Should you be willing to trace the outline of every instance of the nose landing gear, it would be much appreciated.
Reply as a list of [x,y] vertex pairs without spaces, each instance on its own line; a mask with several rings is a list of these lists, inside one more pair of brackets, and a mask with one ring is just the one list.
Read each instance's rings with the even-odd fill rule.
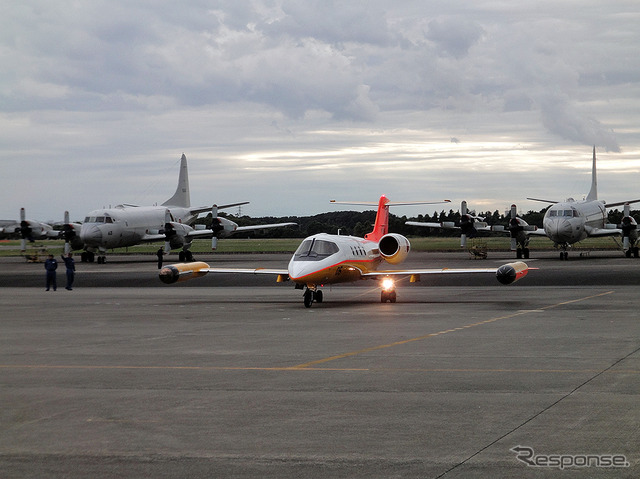
[[317,288],[308,286],[305,290],[303,297],[304,306],[307,308],[311,307],[314,301],[318,303],[323,303],[323,292]]

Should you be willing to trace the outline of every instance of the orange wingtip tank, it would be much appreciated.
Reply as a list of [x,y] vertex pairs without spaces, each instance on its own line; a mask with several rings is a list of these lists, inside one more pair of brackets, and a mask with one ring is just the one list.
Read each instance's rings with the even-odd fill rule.
[[496,276],[499,282],[503,284],[510,284],[515,282],[527,275],[529,268],[527,264],[523,262],[519,261],[506,264],[499,267],[496,273]]
[[159,271],[159,279],[166,284],[172,284],[177,282],[184,281],[206,275],[208,271],[209,265],[203,262],[192,262],[190,263],[183,263],[165,266]]

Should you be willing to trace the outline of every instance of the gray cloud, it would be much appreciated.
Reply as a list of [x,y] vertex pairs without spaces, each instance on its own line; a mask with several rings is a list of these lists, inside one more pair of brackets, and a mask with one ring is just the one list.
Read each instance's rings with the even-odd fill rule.
[[[485,174],[501,184],[501,175],[515,160],[529,179],[552,156],[540,152],[562,150],[582,161],[583,148],[595,144],[609,152],[624,151],[629,164],[640,150],[639,118],[640,66],[635,60],[640,38],[634,6],[625,1],[585,1],[578,10],[563,1],[541,5],[480,1],[392,2],[381,0],[347,2],[280,0],[241,2],[227,0],[190,2],[184,5],[162,0],[152,4],[115,1],[76,2],[39,0],[5,5],[0,30],[0,142],[5,159],[18,157],[32,171],[73,172],[84,181],[75,186],[82,197],[113,194],[118,202],[133,185],[123,182],[102,191],[92,181],[95,169],[125,166],[145,172],[150,164],[182,154],[209,159],[218,176],[224,167],[229,176],[219,193],[238,194],[225,183],[265,180],[276,167],[267,160],[256,178],[246,158],[299,155],[299,163],[334,172],[318,184],[320,198],[336,185],[336,172],[366,176],[360,181],[381,189],[392,179],[401,183],[403,177],[457,178],[456,189],[469,169],[457,170],[457,161],[487,164]],[[301,187],[308,174],[286,176],[278,169],[278,181],[289,180],[288,192]],[[4,182],[20,183],[26,177],[1,163]],[[542,164],[536,167],[520,161],[523,147]],[[63,210],[73,196],[61,199],[55,210]],[[478,151],[485,152],[488,159],[477,160]],[[48,202],[34,197],[34,206]],[[21,197],[18,188],[9,198]],[[444,171],[430,172],[432,164]],[[308,160],[319,151],[321,159]],[[502,197],[511,193],[499,188]]]

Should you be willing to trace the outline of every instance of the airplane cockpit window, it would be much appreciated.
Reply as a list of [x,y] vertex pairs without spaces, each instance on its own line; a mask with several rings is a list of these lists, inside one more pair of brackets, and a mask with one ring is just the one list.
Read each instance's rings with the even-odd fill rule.
[[294,254],[294,259],[302,261],[319,261],[328,257],[338,252],[339,250],[338,245],[332,242],[313,238],[303,241]]
[[569,209],[567,210],[550,210],[549,213],[549,217],[578,217],[579,215],[578,210]]
[[84,223],[113,223],[113,219],[109,216],[93,216],[89,217],[85,217]]

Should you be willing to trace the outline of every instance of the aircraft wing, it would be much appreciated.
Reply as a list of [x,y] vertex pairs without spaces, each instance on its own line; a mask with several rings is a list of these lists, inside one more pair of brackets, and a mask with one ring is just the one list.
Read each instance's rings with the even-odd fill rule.
[[421,275],[434,274],[462,274],[485,273],[491,273],[496,274],[498,281],[504,284],[509,284],[518,280],[527,275],[529,268],[527,264],[520,261],[508,263],[496,268],[468,268],[458,269],[444,268],[436,269],[432,268],[428,269],[398,270],[384,270],[361,274],[363,279],[377,279],[392,276],[410,276],[410,282],[418,282]]
[[257,268],[253,269],[241,268],[211,268],[207,263],[201,262],[193,262],[191,263],[182,263],[166,266],[160,270],[159,275],[160,280],[164,283],[169,284],[202,276],[209,273],[214,274],[243,274],[266,275],[272,275],[277,277],[277,282],[283,282],[289,280],[288,270],[284,269],[277,269]]
[[607,208],[610,208],[618,206],[622,206],[626,204],[630,204],[640,202],[640,198],[635,200],[626,201],[622,202],[610,203],[605,204],[606,209]]
[[163,234],[146,234],[140,238],[140,242],[145,242],[143,243],[151,242],[166,241],[166,236]]
[[406,221],[405,223],[406,225],[422,227],[438,228],[449,229],[461,229],[455,226],[452,221],[449,223],[445,222],[441,223],[431,222],[424,222]]
[[[287,226],[296,226],[296,223],[288,222],[286,223],[267,224],[236,227],[233,230],[225,231],[221,238],[238,232],[255,231],[282,227]],[[211,229],[203,229],[201,230],[194,230],[190,231],[186,234],[186,238],[193,239],[211,238],[222,233],[219,232],[215,232]]]
[[585,227],[590,238],[591,237],[601,237],[614,236],[618,236],[622,234],[622,230],[618,228],[605,229],[601,228],[591,228]]
[[[190,208],[190,213],[194,215],[195,215],[207,212],[211,212],[212,208],[211,204],[210,206],[205,206],[194,208]],[[216,206],[218,210],[249,204],[249,202],[240,202],[236,203]]]
[[285,222],[287,223],[266,224],[246,226],[240,226],[236,228],[234,232],[251,231],[276,228],[287,226],[297,226],[297,223],[291,222]]

